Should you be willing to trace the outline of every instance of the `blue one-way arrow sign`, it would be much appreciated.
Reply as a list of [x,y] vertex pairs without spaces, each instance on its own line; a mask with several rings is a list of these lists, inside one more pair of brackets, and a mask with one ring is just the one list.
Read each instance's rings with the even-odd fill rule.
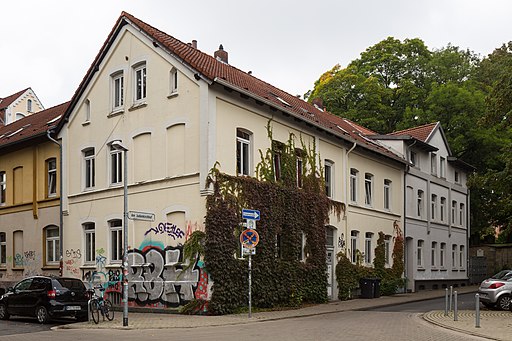
[[260,212],[259,210],[243,209],[242,210],[242,217],[243,219],[256,220],[260,220]]

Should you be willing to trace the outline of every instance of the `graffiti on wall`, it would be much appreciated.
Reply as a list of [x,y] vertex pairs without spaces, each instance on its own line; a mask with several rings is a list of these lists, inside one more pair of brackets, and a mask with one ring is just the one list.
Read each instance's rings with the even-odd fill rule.
[[154,233],[155,235],[164,234],[171,237],[175,240],[177,238],[182,238],[185,236],[185,232],[183,231],[176,225],[169,222],[163,223],[165,222],[160,222],[157,227],[153,227],[147,230],[144,234],[145,238],[148,234]]
[[[128,252],[128,259],[129,269],[127,278],[129,283],[129,289],[128,294],[129,300],[135,301],[139,305],[144,305],[156,303],[160,303],[166,306],[177,307],[185,304],[195,298],[199,285],[202,288],[198,294],[206,298],[207,293],[207,275],[201,277],[202,267],[203,263],[197,260],[191,265],[187,259],[184,263],[179,261],[182,256],[182,246],[176,247],[169,246],[162,250],[156,247],[147,247],[142,250],[135,249]],[[202,278],[206,283],[200,283]]]
[[67,258],[64,262],[64,268],[67,273],[73,276],[79,277],[80,273],[80,269],[79,269],[81,262],[81,250],[79,249],[73,250],[75,249],[69,249],[65,251],[66,257]]

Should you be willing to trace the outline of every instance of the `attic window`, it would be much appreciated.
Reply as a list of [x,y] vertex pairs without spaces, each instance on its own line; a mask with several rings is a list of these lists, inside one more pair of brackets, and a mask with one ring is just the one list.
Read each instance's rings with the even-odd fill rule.
[[51,120],[47,122],[47,125],[49,125],[57,121],[61,118],[61,115],[58,116]]
[[273,96],[283,104],[286,106],[291,107],[291,105],[283,99],[274,93],[270,92],[268,93]]
[[17,134],[23,130],[23,128],[24,130],[26,126],[25,126],[23,127],[22,127],[10,134],[6,136],[8,138],[13,136]]

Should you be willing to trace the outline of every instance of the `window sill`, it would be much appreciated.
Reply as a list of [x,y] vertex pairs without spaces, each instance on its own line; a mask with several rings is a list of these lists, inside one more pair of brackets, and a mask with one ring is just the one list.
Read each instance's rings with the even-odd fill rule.
[[96,266],[93,264],[85,264],[87,265],[83,265],[79,267],[80,269],[87,270],[96,270]]
[[82,126],[86,126],[90,124],[92,122],[88,121],[86,121],[82,123]]
[[448,270],[445,268],[441,268],[440,271],[445,272]]
[[422,267],[418,267],[417,270],[418,271],[425,271],[426,269]]
[[114,109],[111,113],[106,116],[109,118],[114,117],[119,115],[124,114],[124,108],[117,108],[119,109]]
[[26,269],[18,267],[14,267],[13,266],[12,271],[23,271]]
[[430,269],[432,270],[430,271],[439,271],[439,269],[434,267]]
[[458,269],[452,269],[452,271],[457,272],[460,270]]
[[180,94],[176,91],[175,91],[171,93],[166,97],[169,99],[175,97],[176,97]]
[[58,264],[56,265],[46,265],[41,268],[43,270],[59,270],[60,268]]
[[462,268],[458,270],[461,272],[465,272],[466,270]]
[[95,187],[85,187],[87,188],[83,188],[83,192],[90,192],[95,190]]
[[122,263],[111,263],[106,265],[105,264],[105,268],[109,269],[110,267],[110,269],[115,268],[122,268]]
[[129,112],[142,108],[147,107],[147,103],[145,101],[143,102],[134,103],[128,110]]

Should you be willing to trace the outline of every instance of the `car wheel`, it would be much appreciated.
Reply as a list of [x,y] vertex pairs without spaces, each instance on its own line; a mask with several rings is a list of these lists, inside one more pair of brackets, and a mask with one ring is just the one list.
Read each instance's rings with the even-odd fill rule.
[[49,317],[47,309],[43,306],[38,306],[36,309],[36,317],[38,322],[42,324],[46,323],[48,321]]
[[508,310],[510,305],[511,297],[508,295],[504,295],[500,297],[497,302],[497,307],[502,310]]
[[7,308],[5,304],[0,304],[0,319],[3,320],[7,320],[9,317],[9,313],[7,312]]

